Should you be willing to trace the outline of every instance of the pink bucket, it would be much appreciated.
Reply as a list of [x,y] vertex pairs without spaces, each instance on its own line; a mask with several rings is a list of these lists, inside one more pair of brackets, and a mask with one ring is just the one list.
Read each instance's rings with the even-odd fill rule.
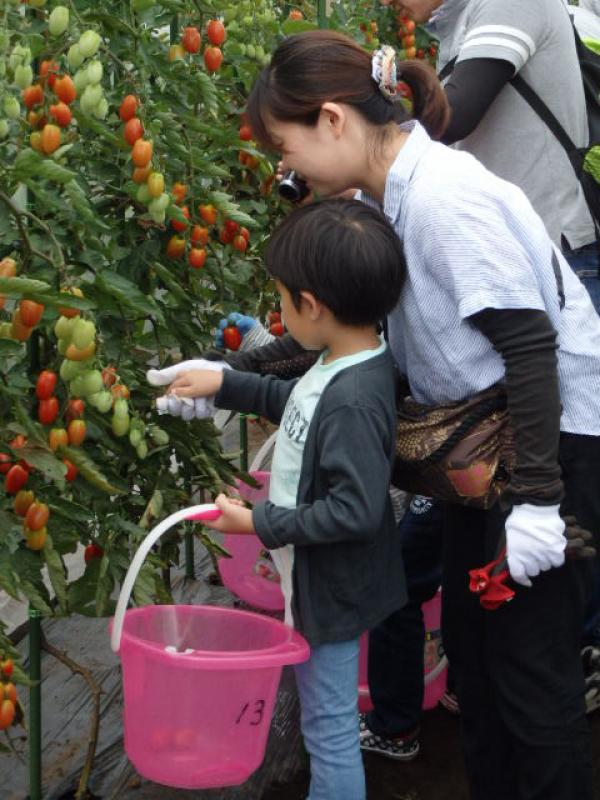
[[[224,585],[234,594],[252,607],[269,611],[282,611],[284,607],[284,599],[278,582],[272,580],[273,572],[268,570],[268,564],[261,559],[261,552],[265,549],[258,537],[247,535],[241,536],[233,534],[225,534],[223,545],[232,558],[220,558],[218,562],[219,571]],[[242,482],[238,482],[238,488],[241,498],[254,504],[268,498],[270,473],[263,471],[251,471],[250,474],[262,485],[255,489]]]
[[[425,632],[424,655],[425,687],[423,709],[428,710],[434,708],[438,703],[446,689],[447,679],[447,660],[444,654],[441,638],[441,594],[439,590],[435,596],[425,603],[422,608],[424,617]],[[368,682],[368,635],[366,632],[361,638],[361,643],[359,659],[359,710],[364,713],[370,711],[373,707],[370,696]]]
[[212,606],[156,605],[128,610],[129,599],[137,576],[151,548],[166,531],[183,520],[216,519],[221,513],[214,505],[204,504],[176,512],[160,522],[145,538],[135,555],[123,582],[114,617],[110,624],[112,649],[121,657],[124,704],[124,737],[126,753],[140,774],[153,781],[177,788],[198,789],[237,785],[246,781],[262,762],[283,665],[300,663],[308,659],[310,652],[307,642],[292,629],[277,620],[249,612]]

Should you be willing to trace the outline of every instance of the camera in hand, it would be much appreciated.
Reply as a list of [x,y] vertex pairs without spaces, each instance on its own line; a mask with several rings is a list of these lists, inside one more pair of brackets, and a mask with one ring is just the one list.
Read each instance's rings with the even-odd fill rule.
[[293,203],[297,203],[304,199],[309,194],[309,190],[305,182],[299,178],[294,170],[287,170],[284,174],[279,184],[278,190],[281,197]]

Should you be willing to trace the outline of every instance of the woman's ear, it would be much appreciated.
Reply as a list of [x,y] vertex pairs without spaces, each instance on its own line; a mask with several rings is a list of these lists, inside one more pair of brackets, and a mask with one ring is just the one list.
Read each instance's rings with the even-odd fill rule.
[[314,322],[318,320],[322,314],[323,304],[318,300],[315,297],[311,292],[305,291],[300,291],[300,300],[301,304],[300,313],[306,314],[308,319]]
[[344,109],[340,104],[332,102],[326,102],[321,107],[321,114],[324,122],[333,134],[335,138],[339,138],[343,132],[346,122],[346,113]]

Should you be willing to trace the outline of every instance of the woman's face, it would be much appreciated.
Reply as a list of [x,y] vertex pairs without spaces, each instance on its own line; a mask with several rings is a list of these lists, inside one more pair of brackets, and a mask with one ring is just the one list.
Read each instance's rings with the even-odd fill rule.
[[343,132],[344,126],[339,117],[322,110],[316,125],[310,126],[294,122],[287,122],[271,119],[268,125],[269,134],[276,145],[281,155],[283,170],[295,170],[298,176],[305,181],[312,192],[322,196],[338,194],[354,185],[351,173],[351,166],[346,153],[348,149]]
[[394,5],[400,13],[404,13],[416,22],[421,23],[427,22],[434,11],[442,5],[443,0],[402,0]]

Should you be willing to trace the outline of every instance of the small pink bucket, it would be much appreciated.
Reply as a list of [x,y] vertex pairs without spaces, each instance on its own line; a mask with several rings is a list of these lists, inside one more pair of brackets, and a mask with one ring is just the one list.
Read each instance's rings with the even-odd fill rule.
[[162,533],[181,520],[214,518],[220,513],[215,506],[205,505],[182,510],[162,521],[146,538],[135,555],[124,582],[114,618],[110,625],[112,650],[120,655],[123,675],[125,751],[142,777],[177,788],[198,789],[236,785],[245,782],[262,762],[283,665],[301,663],[309,658],[309,646],[297,632],[275,619],[244,611],[211,606],[157,605],[127,610],[131,590],[146,555]]

